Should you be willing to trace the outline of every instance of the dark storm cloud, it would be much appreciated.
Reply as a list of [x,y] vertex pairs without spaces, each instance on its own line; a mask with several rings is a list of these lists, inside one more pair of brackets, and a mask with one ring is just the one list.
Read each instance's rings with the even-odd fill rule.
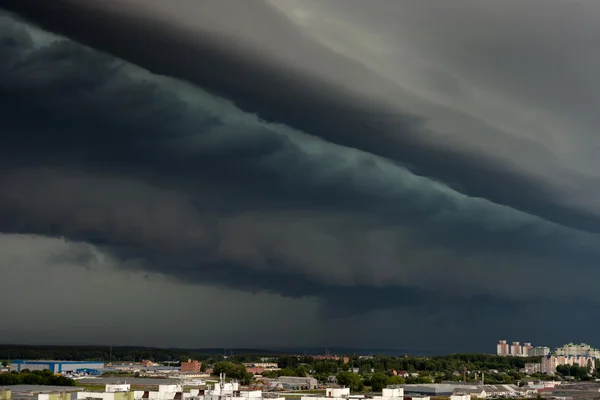
[[[413,174],[397,164],[368,153],[335,145],[285,126],[265,122],[196,87],[175,80],[156,76],[69,40],[48,36],[6,15],[0,21],[0,188],[0,231],[60,237],[90,243],[118,258],[122,268],[158,272],[179,282],[212,284],[252,292],[279,293],[290,298],[318,298],[328,316],[346,317],[375,309],[414,309],[426,316],[438,315],[440,308],[461,310],[464,324],[468,314],[483,314],[492,308],[503,317],[516,308],[548,301],[579,300],[594,304],[598,300],[593,279],[600,241],[596,235],[566,228],[484,199],[468,197],[434,181]],[[529,285],[542,275],[547,283],[569,282],[580,289],[576,292],[549,292],[546,287]],[[86,266],[92,256],[80,250],[65,258]],[[572,276],[574,264],[580,274]]]
[[[291,316],[281,324],[295,331],[286,335],[302,342],[311,330],[317,344],[329,340],[356,344],[366,336],[396,345],[399,333],[416,343],[434,340],[444,330],[444,338],[460,338],[479,323],[492,328],[478,337],[493,341],[497,332],[516,333],[506,327],[506,321],[527,325],[532,312],[547,307],[563,311],[567,304],[590,308],[600,300],[595,289],[596,261],[600,252],[600,239],[594,234],[571,229],[484,199],[467,196],[435,181],[413,174],[396,162],[350,147],[342,147],[297,130],[298,126],[269,123],[196,86],[152,74],[64,38],[46,35],[6,14],[0,24],[0,232],[29,233],[93,244],[94,253],[78,247],[62,252],[43,251],[44,256],[30,264],[72,263],[82,268],[81,279],[94,279],[96,252],[110,255],[122,274],[148,274],[149,285],[158,280],[169,284],[171,294],[180,288],[191,296],[216,297],[249,315],[264,302],[283,302],[305,310],[300,324],[318,325],[321,330],[294,326]],[[336,125],[346,129],[375,117],[380,109],[358,110],[348,101]],[[133,325],[111,315],[111,328],[120,328],[117,340],[136,342]],[[320,305],[318,321],[304,322],[314,303]],[[536,315],[545,326],[552,326],[553,315]],[[90,321],[83,319],[75,332],[88,332]],[[567,283],[565,290],[549,291],[547,286]],[[420,333],[402,332],[399,321]],[[376,334],[371,331],[375,324],[390,327]],[[172,333],[160,332],[152,340],[159,342]],[[90,304],[95,313],[107,314],[99,305]],[[36,285],[44,286],[47,275],[41,273]],[[409,117],[408,130],[420,128]],[[116,289],[128,286],[115,278]],[[121,297],[108,304],[130,301]],[[315,114],[314,126],[321,122],[319,114]],[[374,322],[366,325],[357,315]],[[240,338],[229,331],[232,342]],[[210,334],[222,340],[224,333]],[[147,293],[143,286],[134,293]]]
[[[439,146],[424,138],[429,134],[420,117],[400,111],[381,99],[361,94],[303,70],[289,66],[274,54],[257,54],[241,39],[226,41],[221,31],[211,31],[216,24],[208,16],[201,20],[207,27],[197,24],[193,29],[184,23],[175,24],[166,16],[148,17],[147,10],[134,4],[121,9],[116,2],[99,3],[62,0],[46,4],[28,0],[3,0],[2,5],[8,9],[16,11],[45,27],[135,63],[155,72],[183,79],[233,100],[240,107],[269,121],[279,122],[336,143],[386,157],[409,167],[414,172],[449,184],[467,195],[486,198],[565,225],[596,232],[600,227],[596,214],[580,207],[566,205],[554,196],[554,192],[563,188],[533,178],[509,165],[501,158]],[[365,79],[373,87],[391,97],[401,97],[404,93],[393,84],[377,76],[359,64],[327,50],[303,35],[263,2],[255,1],[236,7],[242,22],[254,21],[254,26],[267,25],[294,44],[294,50],[304,58],[318,59],[320,64],[331,65],[349,79]],[[550,159],[557,158],[533,141],[518,138],[517,146],[524,151]],[[222,7],[210,2],[192,7],[189,2],[180,5],[204,14],[227,12],[227,1]],[[502,136],[483,124],[479,129],[497,137]],[[587,185],[597,185],[598,179],[587,179]],[[275,147],[285,145],[281,139],[271,144]],[[279,47],[267,47],[267,51],[284,51]],[[280,57],[292,57],[287,52]],[[258,151],[264,150],[261,142]]]

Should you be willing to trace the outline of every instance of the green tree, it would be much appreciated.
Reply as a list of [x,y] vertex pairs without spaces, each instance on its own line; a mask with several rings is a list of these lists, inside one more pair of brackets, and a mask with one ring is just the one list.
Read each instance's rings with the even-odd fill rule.
[[215,375],[219,375],[224,372],[228,377],[239,380],[239,382],[245,385],[250,383],[253,379],[253,375],[247,371],[243,364],[235,363],[224,361],[219,361],[214,364],[213,368],[213,372]]
[[68,386],[74,386],[76,381],[62,376],[54,375],[51,370],[35,371],[31,371],[27,370],[19,373],[15,372],[8,374],[0,374],[0,386],[25,384],[36,385]]
[[420,376],[416,378],[416,383],[420,384],[424,384],[433,383],[433,379],[429,376]]
[[391,376],[388,380],[388,384],[391,385],[401,385],[406,383],[405,379],[401,376]]
[[378,392],[382,390],[388,383],[389,377],[383,373],[381,372],[375,372],[371,378],[371,385],[372,389],[374,392]]
[[299,365],[295,368],[296,376],[301,377],[306,377],[308,374],[307,368],[303,365]]
[[297,373],[295,369],[290,367],[286,367],[279,370],[279,376],[285,376],[292,377],[297,376]]
[[344,371],[338,373],[336,377],[339,384],[348,387],[353,392],[358,392],[364,390],[364,383],[359,375],[352,372],[342,372]]
[[280,376],[278,372],[280,371],[272,370],[264,370],[261,375],[266,378],[276,378],[279,376]]
[[295,367],[299,364],[299,360],[298,357],[292,356],[283,356],[279,358],[277,362],[279,368],[294,367]]

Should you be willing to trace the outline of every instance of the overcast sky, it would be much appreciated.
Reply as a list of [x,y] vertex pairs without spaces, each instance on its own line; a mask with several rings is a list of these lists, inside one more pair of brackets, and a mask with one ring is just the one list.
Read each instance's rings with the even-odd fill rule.
[[11,302],[14,312],[5,315],[0,332],[3,342],[129,344],[186,347],[277,347],[336,346],[494,352],[495,340],[504,339],[554,346],[569,341],[594,341],[598,324],[590,317],[600,304],[598,260],[600,256],[600,113],[600,3],[594,0],[422,0],[418,1],[306,0],[54,0],[0,0],[0,158],[0,298]]

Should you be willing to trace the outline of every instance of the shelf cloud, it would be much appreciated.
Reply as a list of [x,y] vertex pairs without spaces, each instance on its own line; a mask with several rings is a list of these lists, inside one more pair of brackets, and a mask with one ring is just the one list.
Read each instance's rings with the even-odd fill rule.
[[[596,144],[598,80],[593,68],[600,60],[591,49],[599,10],[596,4],[549,2],[547,15],[535,17],[540,2],[492,4],[458,0],[452,6],[377,2],[367,10],[362,2],[179,1],[175,7],[154,0],[116,1],[57,0],[51,6],[28,0],[3,0],[0,21],[0,224],[4,246],[23,241],[47,263],[92,272],[100,264],[113,281],[121,275],[147,276],[172,288],[205,288],[228,299],[249,298],[270,310],[275,297],[310,320],[312,336],[280,328],[260,334],[268,343],[269,335],[289,335],[291,345],[305,339],[312,344],[335,343],[326,330],[333,325],[346,329],[362,318],[376,324],[393,319],[394,331],[405,322],[432,333],[425,335],[378,333],[370,343],[359,328],[338,338],[345,344],[367,346],[382,342],[422,348],[444,331],[458,346],[481,346],[499,334],[528,334],[533,342],[547,337],[523,326],[531,319],[536,326],[553,326],[553,314],[542,310],[591,309],[600,301],[594,286],[600,249]],[[484,334],[472,330],[483,323],[498,330]],[[156,336],[155,344],[174,343],[175,337]],[[575,334],[584,335],[592,323],[583,321]],[[216,344],[219,334],[212,332],[204,339]],[[563,340],[562,332],[547,340]],[[39,261],[21,261],[41,268]]]

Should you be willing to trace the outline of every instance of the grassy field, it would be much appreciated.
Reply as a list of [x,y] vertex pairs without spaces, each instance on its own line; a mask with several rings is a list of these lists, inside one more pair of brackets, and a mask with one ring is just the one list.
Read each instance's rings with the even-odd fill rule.
[[95,384],[97,385],[91,384],[84,384],[76,383],[76,386],[84,388],[84,391],[104,391],[105,389],[105,385]]

